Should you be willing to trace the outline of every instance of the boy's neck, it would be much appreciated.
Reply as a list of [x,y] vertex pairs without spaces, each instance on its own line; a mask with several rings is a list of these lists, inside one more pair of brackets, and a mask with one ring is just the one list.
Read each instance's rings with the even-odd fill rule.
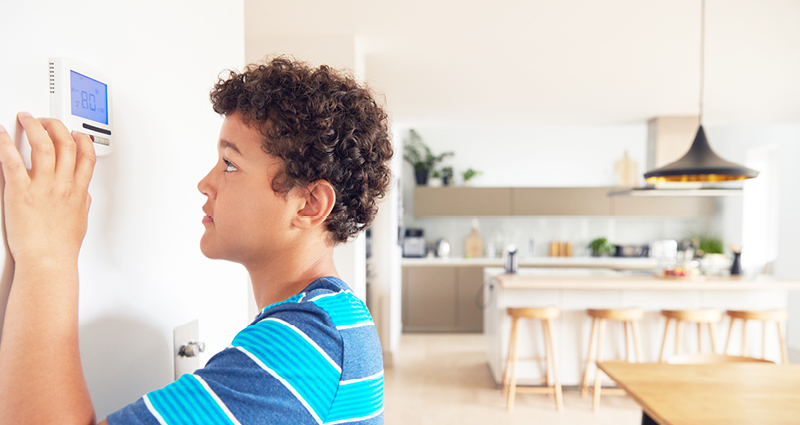
[[253,289],[255,300],[259,310],[267,306],[287,299],[301,292],[304,288],[317,279],[327,276],[339,277],[332,258],[333,247],[326,247],[321,248],[297,250],[293,252],[285,252],[281,255],[255,267],[247,267]]

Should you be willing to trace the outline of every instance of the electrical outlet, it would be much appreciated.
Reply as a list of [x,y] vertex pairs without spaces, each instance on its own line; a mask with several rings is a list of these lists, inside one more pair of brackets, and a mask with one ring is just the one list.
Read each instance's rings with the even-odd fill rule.
[[175,326],[173,336],[174,379],[176,380],[183,374],[192,373],[200,367],[200,360],[196,353],[203,350],[196,347],[199,346],[205,347],[203,343],[199,342],[199,331],[198,320],[193,321],[176,327]]

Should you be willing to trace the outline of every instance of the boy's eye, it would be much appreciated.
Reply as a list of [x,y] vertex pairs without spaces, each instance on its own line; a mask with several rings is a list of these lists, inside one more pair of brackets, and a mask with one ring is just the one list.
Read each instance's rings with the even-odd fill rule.
[[223,160],[226,165],[225,173],[226,172],[230,172],[235,171],[237,170],[236,166],[227,160],[224,160],[223,158]]

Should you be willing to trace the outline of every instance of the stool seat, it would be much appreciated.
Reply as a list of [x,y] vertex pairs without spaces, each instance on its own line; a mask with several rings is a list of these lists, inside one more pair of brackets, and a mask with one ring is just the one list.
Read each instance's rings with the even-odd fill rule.
[[[641,357],[641,346],[639,335],[638,323],[643,317],[644,313],[641,308],[621,308],[619,309],[588,309],[587,313],[592,319],[592,328],[589,345],[581,386],[581,396],[585,396],[588,392],[588,372],[591,365],[603,360],[604,329],[606,320],[624,322],[625,342],[626,360],[630,362],[629,340],[628,333],[629,327],[632,333],[637,363],[642,361]],[[595,375],[595,380],[593,388],[593,411],[597,411],[599,407],[601,389],[600,372],[598,368]],[[595,333],[597,333],[597,340],[596,356],[592,359],[592,351],[595,341]],[[623,389],[614,389],[619,394],[624,394]]]
[[702,325],[707,324],[712,354],[717,354],[716,338],[716,329],[715,324],[721,320],[722,312],[715,309],[697,309],[695,310],[662,310],[661,313],[667,320],[665,326],[661,349],[659,357],[659,362],[665,362],[666,358],[666,344],[671,321],[675,321],[675,356],[681,355],[681,350],[683,339],[683,323],[693,323],[697,324],[698,353],[702,353]]
[[782,324],[788,320],[788,314],[787,310],[781,309],[756,311],[738,310],[729,310],[725,312],[731,319],[725,346],[724,354],[727,354],[730,343],[735,321],[742,320],[742,333],[741,356],[747,356],[746,352],[747,344],[747,322],[751,320],[762,322],[762,359],[766,358],[766,351],[767,345],[766,341],[767,327],[767,322],[775,322],[777,328],[779,344],[781,353],[781,364],[788,364],[788,353],[784,329]]
[[[512,411],[516,392],[552,393],[555,397],[557,411],[563,410],[562,388],[560,384],[555,347],[552,337],[553,331],[553,325],[552,320],[559,316],[561,311],[556,307],[544,307],[536,308],[529,307],[525,308],[508,308],[507,313],[512,320],[508,351],[505,368],[503,375],[503,394],[507,396],[507,410]],[[541,320],[545,346],[545,358],[538,357],[518,358],[518,341],[519,335],[518,326],[521,319]],[[516,388],[516,373],[517,363],[521,360],[546,360],[544,386]],[[554,385],[550,385],[550,378],[552,372]]]
[[722,316],[722,312],[715,309],[700,309],[698,310],[662,310],[661,314],[667,318],[686,322],[699,323],[716,323],[720,321]]
[[641,320],[643,317],[643,310],[640,308],[625,308],[623,309],[588,309],[587,314],[591,317],[601,319],[619,321],[626,321]]
[[513,318],[544,319],[555,319],[559,317],[561,311],[556,307],[542,307],[540,308],[508,308],[507,313]]
[[787,310],[777,310],[755,311],[727,310],[726,314],[732,318],[746,320],[769,321],[774,321],[783,322],[788,320],[788,314]]

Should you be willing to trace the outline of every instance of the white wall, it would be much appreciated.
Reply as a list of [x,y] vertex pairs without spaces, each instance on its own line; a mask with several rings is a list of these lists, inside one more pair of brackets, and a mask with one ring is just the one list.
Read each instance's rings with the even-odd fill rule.
[[199,252],[203,198],[195,186],[216,161],[216,142],[221,120],[211,109],[207,95],[219,72],[230,67],[241,68],[244,58],[243,0],[174,0],[166,2],[151,0],[125,3],[94,0],[4,2],[0,49],[0,123],[13,130],[15,113],[23,109],[41,117],[49,114],[47,57],[68,56],[101,68],[113,78],[114,154],[99,159],[90,191],[93,198],[88,231],[80,258],[81,293],[80,298],[81,347],[88,384],[99,418],[172,381],[172,331],[174,326],[199,318],[201,339],[207,343],[207,355],[224,348],[247,321],[246,274],[240,266],[208,260]]
[[[775,262],[775,271],[778,276],[785,279],[800,280],[800,244],[798,240],[800,233],[800,170],[800,124],[767,125],[711,126],[705,130],[710,143],[717,153],[729,160],[744,163],[749,150],[766,146],[774,146],[779,150],[780,160],[778,175],[779,197],[777,214],[779,222],[778,227],[779,231],[777,258]],[[788,344],[793,349],[800,350],[800,291],[791,291],[789,300]]]

